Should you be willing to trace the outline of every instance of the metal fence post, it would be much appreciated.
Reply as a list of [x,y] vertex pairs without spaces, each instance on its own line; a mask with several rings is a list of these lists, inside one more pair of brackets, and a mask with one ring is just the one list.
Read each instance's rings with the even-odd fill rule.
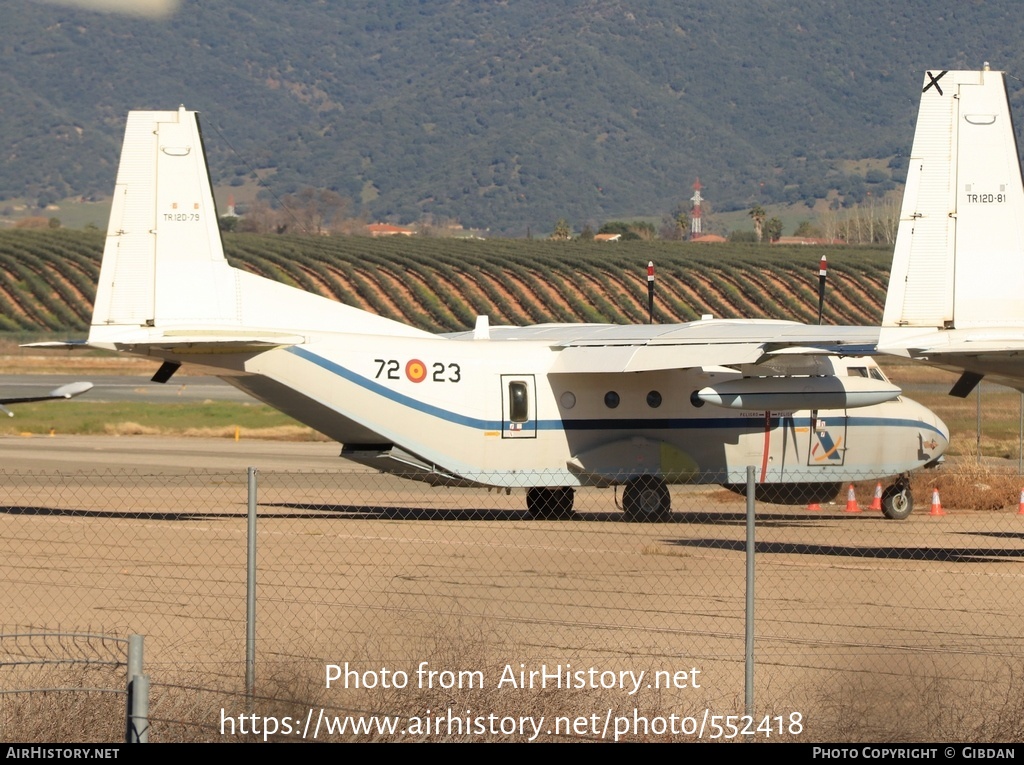
[[148,718],[149,706],[149,679],[147,675],[136,675],[132,678],[131,709],[130,726],[131,736],[127,743],[149,743],[149,722]]
[[248,467],[247,472],[247,563],[246,590],[246,669],[245,680],[248,712],[252,713],[253,709],[255,674],[255,629],[256,607],[256,547],[257,471],[255,467]]
[[148,677],[143,675],[144,652],[144,638],[140,635],[131,635],[128,642],[126,720],[125,743],[148,743],[148,706],[149,684]]
[[745,714],[754,715],[754,692],[753,685],[754,663],[754,610],[755,594],[754,585],[755,563],[755,468],[747,465],[746,484],[746,589],[745,612]]

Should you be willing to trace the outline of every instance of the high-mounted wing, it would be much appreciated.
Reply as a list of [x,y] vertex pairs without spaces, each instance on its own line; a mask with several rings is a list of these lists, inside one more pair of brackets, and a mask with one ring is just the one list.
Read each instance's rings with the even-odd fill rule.
[[[874,354],[878,336],[878,328],[841,326],[813,326],[784,321],[732,319],[707,319],[682,324],[655,325],[546,324],[523,327],[489,327],[488,340],[545,341],[560,351],[550,374],[615,373],[697,368],[763,366],[762,374],[807,374],[816,367],[814,357],[825,355],[860,356]],[[453,339],[471,340],[480,338],[479,329],[472,332],[456,333],[446,336]]]

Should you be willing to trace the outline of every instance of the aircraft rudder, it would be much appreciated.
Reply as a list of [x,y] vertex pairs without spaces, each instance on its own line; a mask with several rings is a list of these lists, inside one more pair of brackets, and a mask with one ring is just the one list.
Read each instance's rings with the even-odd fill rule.
[[1003,73],[985,70],[979,73],[979,80],[960,87],[960,114],[956,154],[956,220],[953,327],[962,329],[979,326],[1024,325],[1024,262],[1024,186],[1006,79]]

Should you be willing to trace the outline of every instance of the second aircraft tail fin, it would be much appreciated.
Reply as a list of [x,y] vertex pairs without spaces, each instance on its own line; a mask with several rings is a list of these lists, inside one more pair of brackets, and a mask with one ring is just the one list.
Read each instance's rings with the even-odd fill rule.
[[908,338],[946,330],[966,330],[982,327],[1024,326],[1024,188],[1004,74],[986,69],[979,71],[933,71],[926,73],[909,167],[884,314],[880,346],[908,344]]

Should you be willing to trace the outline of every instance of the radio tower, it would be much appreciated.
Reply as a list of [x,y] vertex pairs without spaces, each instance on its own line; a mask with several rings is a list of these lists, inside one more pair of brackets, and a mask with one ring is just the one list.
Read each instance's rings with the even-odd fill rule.
[[693,186],[694,193],[690,200],[693,204],[691,212],[691,218],[690,239],[698,238],[702,233],[702,213],[701,204],[702,200],[701,189],[702,187],[698,177]]

